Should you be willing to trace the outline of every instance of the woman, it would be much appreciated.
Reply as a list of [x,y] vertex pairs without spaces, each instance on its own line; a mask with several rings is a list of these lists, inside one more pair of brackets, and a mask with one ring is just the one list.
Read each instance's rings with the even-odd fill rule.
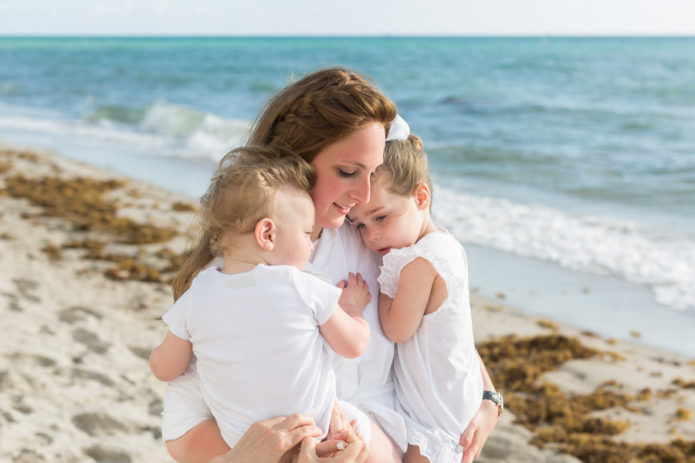
[[[325,273],[335,282],[342,280],[350,272],[361,273],[373,294],[378,294],[376,257],[365,248],[358,233],[349,226],[342,226],[346,216],[355,204],[368,202],[370,193],[370,177],[382,160],[386,134],[397,114],[394,104],[358,75],[340,68],[317,71],[290,85],[270,99],[254,125],[248,144],[279,145],[296,153],[312,165],[316,173],[316,181],[310,192],[316,211],[314,236],[315,250],[311,260],[313,270]],[[381,332],[377,310],[377,300],[374,296],[364,312],[373,334],[367,351],[357,359],[335,361],[338,397],[356,407],[372,421],[368,431],[370,453],[389,456],[386,461],[400,462],[400,453],[406,448],[405,427],[402,419],[395,411],[395,398],[391,368],[395,347]],[[205,461],[228,450],[199,393],[197,378],[193,368],[171,386],[165,401],[163,434],[172,457],[181,462]],[[465,450],[464,463],[473,461],[496,423],[497,407],[489,401],[483,401],[483,405],[462,435],[461,443]],[[279,450],[287,451],[315,431],[315,424],[296,419],[280,421],[264,432],[275,439]],[[212,256],[208,250],[201,250],[192,261],[210,262]],[[183,292],[191,282],[177,279],[174,284],[175,295]],[[481,361],[485,390],[494,388]],[[336,415],[333,428],[346,429],[343,418]],[[278,461],[272,459],[264,460],[260,456],[255,461]],[[251,448],[245,456],[256,455]]]

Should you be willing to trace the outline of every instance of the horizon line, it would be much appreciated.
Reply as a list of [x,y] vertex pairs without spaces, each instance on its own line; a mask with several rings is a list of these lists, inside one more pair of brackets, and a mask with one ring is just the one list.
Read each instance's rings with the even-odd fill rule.
[[0,38],[695,38],[695,32],[689,33],[671,33],[667,34],[653,33],[605,34],[606,33],[586,34],[561,33],[563,34],[519,33],[452,34],[167,34],[134,34],[72,33],[68,34],[58,33],[0,33]]

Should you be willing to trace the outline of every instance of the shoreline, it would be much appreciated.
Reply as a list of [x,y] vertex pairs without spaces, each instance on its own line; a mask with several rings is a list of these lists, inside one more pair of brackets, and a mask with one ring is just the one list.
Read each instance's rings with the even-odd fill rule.
[[[171,306],[171,291],[166,281],[175,271],[176,257],[186,246],[186,234],[194,223],[190,198],[41,150],[0,144],[0,299],[6,335],[0,343],[0,414],[0,460],[21,461],[171,461],[159,437],[161,402],[166,387],[150,374],[146,358],[166,329],[158,318]],[[613,442],[667,444],[679,436],[695,436],[692,413],[695,403],[695,369],[693,358],[642,345],[632,340],[617,341],[516,310],[503,300],[472,295],[475,338],[479,348],[489,342],[512,343],[503,337],[510,334],[522,337],[565,336],[602,353],[586,358],[570,358],[540,376],[570,395],[589,394],[612,380],[612,388],[635,397],[630,408],[616,407],[593,413],[607,420],[627,420],[630,427],[612,437]],[[529,443],[538,433],[513,422],[512,400],[477,462],[570,462],[579,460],[556,451],[564,444],[546,441],[544,451]],[[94,210],[94,189],[100,192],[104,203],[114,206],[105,216],[131,220],[80,220],[79,211],[69,208],[84,201]],[[74,195],[61,210],[56,201],[38,205],[42,198],[56,199],[57,192]],[[509,397],[520,392],[505,389],[490,371],[497,387]],[[48,177],[66,180],[37,195],[51,184]],[[653,392],[648,400],[637,400],[647,387]],[[76,176],[94,180],[75,184]],[[24,181],[12,182],[22,173]]]

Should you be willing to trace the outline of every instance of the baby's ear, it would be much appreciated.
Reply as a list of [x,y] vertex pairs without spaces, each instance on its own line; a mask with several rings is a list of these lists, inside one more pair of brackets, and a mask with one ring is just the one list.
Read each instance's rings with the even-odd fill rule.
[[414,193],[415,198],[418,208],[422,210],[430,208],[429,207],[431,199],[431,195],[429,187],[423,183],[419,183],[416,187]]
[[254,236],[257,243],[264,251],[271,251],[275,248],[276,232],[276,227],[272,219],[268,218],[263,218],[257,222],[254,231]]

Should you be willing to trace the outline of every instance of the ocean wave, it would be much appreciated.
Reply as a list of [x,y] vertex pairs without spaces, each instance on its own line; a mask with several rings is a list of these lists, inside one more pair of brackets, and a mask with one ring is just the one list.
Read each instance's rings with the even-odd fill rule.
[[646,285],[652,288],[657,302],[676,310],[695,311],[695,242],[691,237],[669,231],[647,229],[632,222],[597,216],[574,216],[559,210],[543,206],[516,203],[506,199],[469,195],[442,187],[437,189],[437,201],[435,209],[437,220],[463,241],[520,255],[552,261],[563,267],[594,274],[616,276],[626,281]]
[[208,159],[216,162],[229,150],[242,144],[251,124],[245,120],[228,119],[189,107],[158,101],[144,108],[130,108],[122,106],[101,105],[81,119],[72,119],[53,114],[30,112],[21,107],[15,112],[9,111],[0,117],[0,129],[29,132],[57,137],[77,137],[87,140],[115,143],[126,149],[130,146],[139,150],[153,150],[148,154],[178,157]]

